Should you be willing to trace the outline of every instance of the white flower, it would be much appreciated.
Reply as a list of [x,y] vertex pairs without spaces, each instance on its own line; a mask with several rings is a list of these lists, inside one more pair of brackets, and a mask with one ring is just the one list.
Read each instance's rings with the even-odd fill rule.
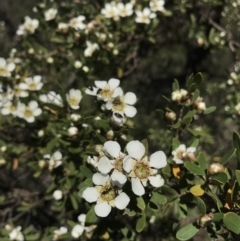
[[17,31],[17,35],[22,35],[29,34],[27,33],[33,34],[38,27],[39,25],[39,21],[36,19],[31,19],[30,17],[26,16],[25,18],[25,22],[21,25],[19,27]]
[[132,106],[132,105],[136,103],[137,99],[135,94],[131,92],[127,92],[124,96],[122,92],[118,97],[112,100],[107,101],[106,104],[106,108],[109,110],[113,110],[111,111],[119,113],[121,114],[125,114],[126,116],[131,118],[135,116],[137,112],[136,108]]
[[204,99],[202,97],[198,97],[194,104],[197,110],[197,114],[198,112],[199,114],[206,110],[206,106],[205,102],[201,101]]
[[44,16],[46,21],[49,21],[55,18],[58,11],[57,9],[51,8],[52,9],[48,9],[48,10],[44,12]]
[[116,3],[112,2],[110,3],[106,3],[104,8],[101,11],[102,14],[107,18],[113,18],[114,20],[118,20],[119,16],[118,18],[119,13],[118,9],[115,4]]
[[91,57],[94,52],[99,49],[99,47],[97,43],[91,43],[90,41],[86,41],[87,48],[84,50],[84,56],[87,57]]
[[53,239],[55,241],[55,240],[59,240],[61,237],[61,235],[67,233],[67,231],[68,231],[66,227],[60,227],[60,229],[56,230],[54,230],[54,234]]
[[19,86],[20,89],[25,90],[36,91],[41,89],[43,85],[43,83],[41,81],[42,77],[38,75],[37,76],[25,78],[24,82],[20,83]]
[[12,114],[13,116],[17,116],[17,106],[15,105],[14,104],[12,101],[8,101],[4,103],[1,110],[2,115],[7,115]]
[[151,9],[151,10],[155,12],[156,11],[162,11],[166,10],[164,8],[165,1],[163,0],[152,0],[152,2],[151,0],[149,4]]
[[146,192],[144,188],[147,184],[148,179],[150,184],[155,187],[160,187],[165,183],[161,175],[157,174],[157,170],[166,166],[167,165],[166,156],[163,151],[158,151],[154,153],[150,156],[149,161],[147,156],[145,156],[145,147],[141,142],[137,141],[132,141],[127,144],[126,148],[129,155],[123,160],[123,166],[124,170],[128,173],[131,178],[132,190],[136,195],[141,196]]
[[120,80],[113,78],[111,78],[108,82],[106,81],[102,81],[98,80],[94,82],[97,88],[93,87],[91,87],[87,88],[85,92],[88,94],[97,96],[99,100],[107,101],[117,97],[118,95],[122,93],[122,91],[120,87],[118,87],[120,83]]
[[133,14],[133,6],[131,2],[128,3],[124,5],[122,2],[121,2],[117,4],[118,14],[122,17],[124,17],[129,16]]
[[62,156],[61,152],[57,151],[55,152],[54,153],[51,157],[49,154],[44,155],[44,160],[45,158],[48,162],[48,168],[51,172],[54,168],[56,168],[62,164]]
[[63,194],[61,190],[55,190],[53,193],[53,198],[56,200],[61,200],[63,196]]
[[150,19],[155,18],[156,16],[156,14],[151,12],[149,8],[144,8],[143,11],[141,11],[137,10],[136,13],[137,16],[135,20],[137,23],[141,23],[148,24],[150,23]]
[[81,115],[73,113],[73,114],[70,115],[70,119],[75,122],[81,119]]
[[122,192],[112,185],[109,178],[109,175],[104,174],[100,173],[95,173],[92,178],[93,182],[96,186],[94,187],[90,187],[85,189],[82,195],[82,196],[88,203],[96,202],[96,204],[94,208],[96,215],[100,217],[107,217],[108,215],[111,211],[112,207],[115,207],[121,210],[125,209],[128,204],[130,200],[126,193]]
[[106,153],[110,155],[110,159],[106,156],[101,157],[98,163],[98,169],[101,173],[106,174],[110,173],[113,170],[111,177],[112,182],[117,186],[121,188],[125,183],[127,180],[126,176],[123,173],[123,160],[125,156],[126,155],[121,152],[121,148],[118,142],[114,141],[106,141],[104,145],[104,149]]
[[113,112],[111,119],[110,119],[112,123],[116,126],[120,127],[124,125],[127,119],[125,115],[126,114],[122,114],[117,112]]
[[80,90],[74,89],[70,89],[68,94],[66,94],[66,97],[67,101],[71,108],[77,110],[75,109],[79,109],[79,104],[82,98],[82,95]]
[[9,63],[8,64],[4,58],[0,58],[0,76],[5,77],[9,77],[11,76],[11,72],[15,69],[15,64],[13,62]]
[[69,128],[68,131],[68,135],[69,137],[76,136],[78,132],[78,128],[73,126]]
[[180,144],[178,148],[173,151],[172,150],[173,160],[176,164],[182,164],[185,160],[189,159],[191,159],[189,160],[194,159],[194,153],[196,150],[196,148],[195,147],[191,147],[187,148],[186,147],[184,144]]
[[9,238],[10,240],[19,241],[24,241],[24,237],[21,231],[22,227],[21,229],[21,226],[19,226],[15,228],[9,233]]
[[68,30],[69,25],[67,23],[63,23],[61,21],[58,25],[58,30],[64,33],[66,33]]
[[82,63],[79,61],[75,61],[74,63],[74,67],[77,69],[81,68],[82,67]]
[[18,107],[17,108],[17,113],[18,117],[25,119],[27,122],[32,123],[35,121],[35,117],[40,115],[42,112],[43,111],[39,108],[38,107],[38,103],[35,101],[30,101],[27,106],[23,103],[19,103]]
[[20,87],[20,83],[19,85],[15,85],[14,88],[13,92],[16,98],[17,97],[24,97],[22,98],[29,96],[29,95],[28,91],[21,88]]
[[11,102],[13,100],[14,94],[12,90],[9,86],[5,86],[1,84],[0,85],[0,107],[2,107],[10,101]]
[[63,102],[61,96],[58,94],[55,93],[57,92],[51,91],[47,94],[43,94],[39,96],[40,101],[41,101],[45,103],[49,103],[54,104],[58,106],[62,106],[61,107],[63,106]]
[[179,102],[184,99],[187,95],[188,94],[187,90],[181,89],[180,90],[176,90],[172,92],[172,97],[171,95],[172,101],[174,101]]
[[78,15],[80,16],[74,18],[70,20],[69,25],[71,27],[75,29],[76,30],[80,29],[81,30],[85,29],[86,28],[86,24],[85,24],[82,22],[86,19],[85,16],[81,15]]

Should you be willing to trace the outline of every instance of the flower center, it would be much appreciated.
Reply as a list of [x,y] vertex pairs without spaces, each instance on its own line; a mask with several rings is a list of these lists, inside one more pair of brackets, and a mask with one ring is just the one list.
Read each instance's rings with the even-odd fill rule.
[[122,99],[118,97],[119,98],[116,98],[113,102],[113,111],[117,111],[122,112],[124,110],[125,106],[125,104]]
[[119,172],[123,172],[123,158],[118,158],[120,159],[116,159],[114,164],[115,170],[116,168]]
[[183,160],[184,158],[184,151],[178,151],[176,155],[178,159]]
[[115,199],[116,195],[116,191],[115,191],[114,187],[109,184],[108,184],[104,186],[103,185],[101,192],[101,198],[106,201],[109,202]]
[[101,90],[99,94],[100,94],[100,96],[104,99],[110,99],[112,97],[113,91],[110,91],[112,90],[108,87],[110,86],[106,86],[105,88]]
[[135,166],[134,168],[134,172],[137,177],[141,179],[144,179],[149,177],[150,175],[150,168],[148,164],[142,162],[138,162]]
[[75,106],[78,105],[79,101],[79,99],[75,97],[70,97],[68,100],[68,101],[71,106]]
[[7,68],[3,67],[0,67],[0,76],[6,76],[8,73]]
[[25,108],[23,115],[24,113],[24,117],[29,118],[27,117],[32,117],[33,115],[33,114],[32,110],[27,107],[26,106],[26,110]]
[[36,86],[37,86],[35,82],[30,82],[28,85],[29,89],[32,90],[36,90]]

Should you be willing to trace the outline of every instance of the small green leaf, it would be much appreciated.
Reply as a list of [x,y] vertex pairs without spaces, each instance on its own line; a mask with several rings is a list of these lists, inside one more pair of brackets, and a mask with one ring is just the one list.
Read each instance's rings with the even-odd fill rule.
[[211,113],[215,111],[217,109],[215,108],[217,107],[214,106],[210,107],[203,111],[205,112],[202,113],[206,114],[206,115]]
[[93,174],[89,168],[87,167],[85,166],[87,165],[81,165],[80,168],[80,172],[83,176],[88,178],[92,178]]
[[172,90],[174,91],[179,90],[179,84],[177,80],[175,78],[174,81],[172,85]]
[[197,85],[200,85],[202,81],[202,75],[199,71],[194,77],[194,78],[193,82]]
[[191,110],[193,111],[188,111],[187,115],[186,113],[182,120],[183,121],[185,119],[189,118],[193,118],[196,113],[196,110]]
[[176,236],[176,238],[182,241],[189,240],[191,238],[199,231],[199,227],[195,224],[193,224],[191,223],[177,231]]
[[96,223],[98,219],[98,218],[95,213],[94,209],[94,205],[88,212],[86,216],[86,221],[84,222],[89,223]]
[[136,231],[139,233],[143,230],[146,225],[146,218],[145,214],[141,216],[138,220],[136,226]]
[[173,138],[172,141],[172,150],[173,150],[177,149],[180,145],[181,143],[177,138]]
[[238,181],[235,181],[233,187],[232,186],[231,198],[232,202],[238,202],[238,198],[239,186]]
[[193,195],[199,197],[197,196],[202,196],[204,194],[204,190],[202,189],[201,185],[197,184],[199,185],[196,185],[190,188],[190,190],[189,190]]
[[160,117],[162,120],[164,118],[164,114],[165,112],[163,110],[159,109],[156,110],[157,113]]
[[191,105],[196,101],[200,94],[198,89],[196,89],[193,94],[193,95],[189,104],[186,105],[189,106]]
[[199,166],[198,166],[195,164],[189,161],[185,161],[187,162],[184,162],[184,166],[186,167],[189,172],[195,175],[200,175],[205,176],[205,173],[203,169]]
[[191,144],[190,147],[197,147],[199,143],[199,139],[195,139]]
[[195,75],[191,74],[186,82],[186,84],[187,90],[193,82],[194,78],[194,76]]
[[179,197],[179,194],[173,189],[165,185],[161,187],[161,190],[166,198],[168,199],[168,203],[169,202]]
[[240,218],[237,214],[232,212],[229,212],[225,214],[224,213],[223,222],[227,228],[228,229],[233,232],[237,234],[240,234]]
[[239,186],[240,184],[240,170],[236,170],[235,175],[236,173],[236,178],[238,182]]
[[223,206],[222,202],[220,200],[217,196],[217,195],[210,191],[206,193],[208,194],[208,195],[212,197],[216,204],[219,210],[220,212],[221,210],[221,209]]
[[194,83],[190,85],[188,89],[189,94],[190,93],[193,93],[196,89],[197,87],[195,83]]
[[194,199],[198,208],[201,213],[202,214],[206,214],[206,206],[204,201],[199,197],[195,196]]
[[146,205],[142,197],[137,197],[136,201],[137,199],[137,205],[142,211],[145,210],[146,206]]
[[223,218],[224,214],[222,213],[214,213],[214,216],[212,221],[215,222],[220,222]]
[[206,162],[205,156],[203,152],[200,152],[197,158],[197,162],[198,162],[200,167],[204,170],[208,169],[207,168],[207,160]]
[[140,142],[144,145],[145,149],[145,153],[144,156],[147,156],[148,154],[148,143],[147,139],[145,139]]
[[236,150],[236,148],[231,149],[229,152],[228,152],[220,159],[219,163],[223,165],[225,165],[231,157],[235,154]]
[[218,173],[213,176],[212,176],[211,180],[217,181],[217,182],[221,184],[225,184],[228,180],[228,177],[226,173],[222,172],[223,173]]
[[78,210],[78,203],[74,195],[70,195],[70,198],[72,205],[74,209],[74,210]]
[[153,192],[150,201],[156,204],[161,205],[165,204],[167,202],[167,198],[163,195],[156,192]]

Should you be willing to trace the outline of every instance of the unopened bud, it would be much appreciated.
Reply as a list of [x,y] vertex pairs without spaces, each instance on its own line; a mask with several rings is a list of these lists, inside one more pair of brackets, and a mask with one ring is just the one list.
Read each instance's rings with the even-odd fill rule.
[[73,126],[74,127],[70,127],[68,130],[68,135],[69,137],[73,137],[77,135],[78,133],[78,128]]
[[7,150],[7,146],[2,146],[1,148],[1,152],[5,152]]
[[44,160],[40,160],[38,163],[39,167],[43,169],[46,165],[46,161]]
[[210,225],[212,221],[214,216],[212,215],[214,214],[211,213],[203,215],[199,218],[198,222],[199,223],[197,224],[203,228],[209,225],[209,223]]
[[114,134],[113,130],[109,130],[106,134],[106,136],[108,140],[112,140],[114,136]]
[[6,160],[4,159],[0,159],[0,165],[2,165],[6,164]]
[[208,173],[209,175],[213,175],[219,173],[226,171],[225,170],[224,166],[218,163],[214,163],[210,165],[208,169]]
[[47,59],[47,63],[52,64],[54,61],[55,60],[51,57],[48,57]]
[[77,114],[71,114],[70,118],[71,120],[76,122],[76,121],[80,120],[81,116]]
[[44,135],[44,130],[39,130],[38,133],[38,137],[43,137]]
[[74,66],[77,70],[78,69],[82,67],[82,63],[79,61],[75,61]]
[[95,151],[99,153],[100,152],[103,150],[103,146],[101,145],[95,145]]
[[176,113],[172,112],[166,112],[165,115],[166,119],[173,122],[174,121],[176,120]]

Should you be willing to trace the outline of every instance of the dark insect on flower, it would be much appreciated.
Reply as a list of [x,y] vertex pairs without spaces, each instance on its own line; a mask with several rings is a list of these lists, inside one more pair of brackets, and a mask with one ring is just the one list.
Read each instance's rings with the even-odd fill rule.
[[118,118],[124,118],[124,116],[119,113],[114,113],[114,115]]
[[87,86],[88,89],[92,91],[94,90],[92,86]]

